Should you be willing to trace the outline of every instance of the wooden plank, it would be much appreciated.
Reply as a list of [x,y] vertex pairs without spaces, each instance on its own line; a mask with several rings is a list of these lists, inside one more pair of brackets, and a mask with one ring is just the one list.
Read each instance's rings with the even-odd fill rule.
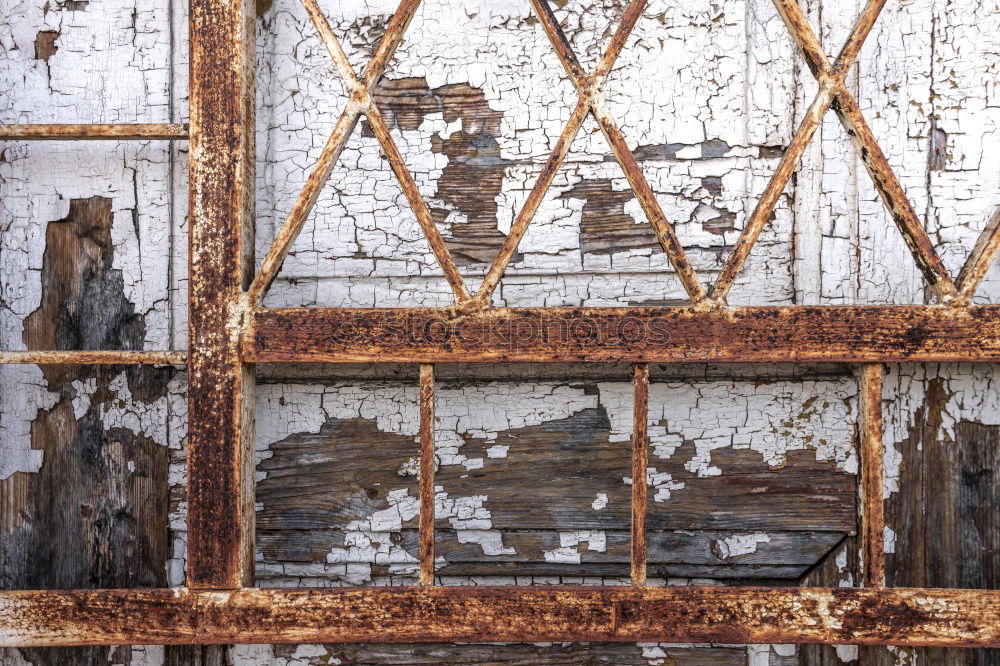
[[860,368],[859,386],[860,400],[860,416],[859,421],[860,439],[861,491],[860,511],[861,515],[861,546],[863,551],[864,573],[864,582],[867,587],[884,587],[885,581],[883,475],[883,424],[882,403],[883,369],[881,364],[866,364]]
[[253,371],[240,360],[238,343],[245,309],[243,294],[253,262],[254,142],[254,4],[245,0],[192,0],[190,22],[191,52],[190,115],[190,228],[188,448],[188,525],[187,584],[196,588],[234,588],[253,583]]
[[0,351],[0,364],[106,364],[117,365],[121,364],[166,365],[182,366],[187,364],[187,353],[180,351],[151,351],[63,350],[45,351],[32,350],[28,351]]
[[648,364],[640,363],[635,365],[634,372],[632,451],[631,533],[631,583],[636,586],[643,586],[646,582],[646,560],[647,556],[646,529],[646,522],[648,506],[648,489],[646,479],[648,463],[648,452],[649,376]]
[[[491,529],[514,532],[529,530],[628,530],[630,523],[630,490],[621,480],[631,473],[627,446],[609,444],[611,426],[604,408],[585,409],[565,419],[498,432],[493,443],[510,449],[505,459],[489,459],[484,442],[468,441],[465,455],[486,458],[483,469],[468,469],[462,465],[445,465],[436,471],[434,482],[453,498],[488,495]],[[817,461],[815,450],[789,451],[786,465],[772,469],[755,450],[726,447],[712,450],[712,462],[723,475],[702,477],[684,467],[697,453],[693,442],[677,448],[668,460],[656,459],[656,468],[685,486],[664,503],[653,502],[646,521],[649,530],[817,531],[848,532],[856,528],[857,504],[856,477],[837,468],[834,461]],[[293,541],[297,531],[339,528],[392,508],[388,493],[405,490],[410,497],[417,497],[417,478],[398,474],[401,467],[414,456],[413,436],[385,433],[372,419],[331,419],[315,432],[297,433],[269,446],[270,456],[257,467],[266,476],[258,483],[259,529],[280,532]],[[308,555],[320,562],[335,543],[329,543]],[[607,504],[598,511],[591,508],[596,496],[605,493]],[[405,525],[416,528],[416,518]]]
[[188,125],[176,124],[152,123],[154,124],[18,124],[0,125],[0,140],[184,140],[188,138]]
[[207,591],[184,589],[126,590],[25,591],[0,593],[0,646],[186,643],[309,643],[316,642],[557,641],[900,644],[946,646],[1000,646],[1000,591],[907,588],[875,589],[830,588],[562,586],[531,588],[473,586],[469,587],[346,588],[334,590],[280,588]]
[[[751,552],[727,553],[721,546],[731,537],[746,533],[739,530],[647,530],[647,572],[650,577],[684,577],[747,580],[786,580],[792,583],[819,561],[845,537],[843,532],[781,531],[770,530],[766,534],[768,539]],[[437,576],[501,575],[506,576],[530,575],[571,577],[600,576],[627,578],[630,574],[630,529],[602,530],[603,543],[592,549],[586,541],[578,545],[579,562],[545,560],[544,554],[562,546],[559,529],[502,530],[502,543],[515,553],[502,555],[486,554],[479,543],[459,540],[459,533],[451,527],[437,529]],[[264,585],[271,585],[263,578],[283,576],[327,580],[334,578],[318,566],[332,549],[345,547],[345,536],[342,530],[281,530],[265,529],[258,532],[258,545],[263,564],[257,575]],[[419,551],[418,529],[407,527],[399,532],[398,546],[415,557]],[[373,576],[388,574],[388,566],[372,565]]]
[[617,666],[649,666],[654,659],[649,654],[662,655],[660,663],[670,665],[681,664],[685,666],[747,666],[747,650],[741,647],[679,646],[650,646],[619,643],[570,643],[542,644],[520,643],[500,645],[493,643],[469,644],[437,643],[402,643],[398,644],[333,644],[323,646],[323,650],[304,656],[297,646],[278,645],[273,648],[275,657],[303,666],[326,666],[332,663],[398,666],[402,664],[413,666],[420,664],[468,666],[472,664],[489,665],[503,664],[514,666],[559,666],[609,664]]
[[434,475],[435,467],[434,442],[434,365],[425,364],[420,366],[420,393],[419,397],[420,419],[420,434],[419,513],[420,535],[419,539],[420,581],[421,585],[432,585],[434,580],[435,552],[435,496]]
[[495,362],[548,361],[571,362],[625,361],[642,362],[813,362],[1000,361],[1000,305],[959,308],[932,306],[767,306],[729,308],[707,311],[684,307],[604,308],[504,308],[471,314],[448,309],[405,308],[395,309],[337,309],[315,308],[267,309],[256,311],[243,347],[245,359],[256,362]]

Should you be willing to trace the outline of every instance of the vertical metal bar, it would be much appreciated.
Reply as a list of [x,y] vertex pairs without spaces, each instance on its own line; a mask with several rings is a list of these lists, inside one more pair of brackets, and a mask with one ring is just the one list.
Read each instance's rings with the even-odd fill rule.
[[648,435],[647,431],[649,370],[647,363],[637,363],[634,367],[633,429],[632,442],[632,470],[631,581],[633,586],[642,586],[646,584],[646,522],[648,498],[646,479],[646,472],[648,464]]
[[434,578],[435,540],[435,501],[434,478],[435,467],[434,450],[434,365],[423,363],[420,367],[420,386],[419,399],[420,423],[419,526],[420,585],[433,585]]
[[859,382],[860,398],[860,453],[861,475],[861,535],[864,564],[864,586],[879,588],[885,586],[883,471],[883,430],[882,399],[883,369],[880,363],[861,365]]
[[253,260],[254,147],[254,3],[248,0],[191,0],[190,17],[191,60],[190,71],[190,211],[189,351],[188,526],[187,585],[192,588],[231,589],[253,584],[254,507],[253,442],[253,367],[240,361],[239,344],[248,311],[243,291],[250,279]]

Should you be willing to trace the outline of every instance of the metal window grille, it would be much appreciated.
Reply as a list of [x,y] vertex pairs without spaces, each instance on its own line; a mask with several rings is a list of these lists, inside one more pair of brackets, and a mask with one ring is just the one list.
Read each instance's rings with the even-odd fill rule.
[[[402,0],[364,72],[355,73],[315,0],[302,0],[349,92],[349,99],[295,204],[255,276],[252,257],[254,37],[253,7],[244,0],[191,0],[190,125],[11,125],[0,128],[2,139],[169,139],[190,141],[190,348],[188,352],[62,351],[0,352],[3,363],[186,363],[189,374],[189,532],[187,584],[185,588],[0,592],[0,646],[178,643],[457,641],[626,641],[832,643],[1000,647],[1000,591],[885,588],[882,487],[882,365],[910,361],[1000,361],[1000,306],[974,306],[971,299],[1000,248],[1000,215],[994,216],[956,280],[945,269],[844,80],[887,0],[869,0],[836,59],[831,63],[795,0],[773,1],[819,86],[817,94],[713,287],[704,290],[605,102],[602,87],[647,2],[632,0],[593,73],[583,69],[545,0],[529,0],[579,98],[537,181],[477,292],[469,293],[371,95],[402,38],[420,0]],[[434,585],[433,415],[435,362],[601,362],[634,362],[633,479],[644,480],[647,461],[648,362],[843,362],[857,365],[860,391],[861,539],[865,564],[862,588],[654,587],[646,585],[646,484],[632,484],[631,587],[439,587]],[[420,587],[402,588],[263,589],[253,588],[254,480],[252,455],[254,363],[289,362],[402,362],[420,364]],[[831,107],[845,127],[890,213],[939,303],[928,306],[728,307],[725,298],[814,133]],[[490,299],[586,116],[593,114],[691,300],[686,306],[626,308],[499,308]],[[455,295],[452,307],[407,309],[266,309],[260,303],[361,115],[367,118]]]

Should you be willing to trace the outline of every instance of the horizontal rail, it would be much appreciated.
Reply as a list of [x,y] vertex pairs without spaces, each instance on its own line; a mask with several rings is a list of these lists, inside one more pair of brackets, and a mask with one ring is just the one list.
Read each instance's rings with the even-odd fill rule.
[[675,362],[852,362],[958,361],[975,362],[1000,361],[1000,305],[959,308],[940,306],[799,306],[795,307],[739,307],[708,310],[686,307],[586,308],[500,308],[465,314],[451,309],[400,308],[396,309],[333,309],[319,308],[263,309],[256,312],[242,344],[246,362],[584,362],[588,361]]
[[0,125],[0,140],[186,140],[189,134],[187,124],[160,124],[16,124]]
[[187,589],[157,589],[0,592],[0,646],[129,644],[492,641],[571,641],[885,644],[964,647],[1000,646],[1000,590],[716,587],[454,587],[303,589],[245,589],[230,591],[198,591]]
[[187,361],[187,351],[151,351],[61,350],[59,351],[0,351],[0,364],[79,364],[83,365],[102,364],[174,365],[183,366]]

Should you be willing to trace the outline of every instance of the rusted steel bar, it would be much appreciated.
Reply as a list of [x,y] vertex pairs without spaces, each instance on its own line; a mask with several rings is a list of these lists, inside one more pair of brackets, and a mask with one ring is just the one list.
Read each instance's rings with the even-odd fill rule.
[[462,303],[470,299],[470,295],[424,199],[423,198],[377,107],[372,103],[368,109],[367,116],[370,126],[378,141],[419,223],[440,267],[453,292],[457,302]]
[[587,79],[587,73],[583,68],[564,33],[559,26],[558,20],[553,13],[550,4],[545,0],[529,0],[546,34],[570,79],[574,82]]
[[165,365],[182,366],[187,364],[187,352],[179,351],[106,351],[74,350],[42,351],[33,350],[29,351],[0,351],[0,364],[110,364]]
[[594,75],[587,77],[546,2],[542,0],[531,0],[556,53],[579,92],[579,99],[528,197],[513,224],[494,261],[489,268],[472,302],[481,307],[487,306],[521,240],[551,184],[571,145],[588,114],[595,97],[599,96],[604,80],[616,61],[647,0],[633,0],[627,8],[622,20],[595,69]]
[[[951,301],[957,294],[956,286],[934,247],[910,201],[884,155],[853,96],[843,84],[847,73],[885,4],[885,0],[869,0],[856,22],[835,63],[831,66],[819,41],[795,0],[774,0],[775,5],[812,71],[820,83],[821,90],[828,87],[834,94],[833,107],[856,149],[885,205],[925,277],[942,301]],[[726,276],[730,283],[735,274]]]
[[307,11],[351,93],[351,97],[297,200],[278,234],[249,290],[251,303],[258,304],[275,276],[328,179],[344,146],[354,129],[361,113],[365,113],[372,129],[404,193],[459,304],[469,300],[470,295],[426,204],[378,109],[371,100],[370,87],[376,83],[400,41],[420,1],[403,0],[396,11],[362,80],[356,76],[340,44],[315,0],[303,0]]
[[948,308],[937,306],[769,306],[729,308],[705,311],[690,307],[614,308],[496,308],[485,312],[464,313],[449,309],[404,308],[392,309],[337,309],[315,308],[267,309],[256,312],[243,346],[244,357],[251,362],[408,362],[412,363],[534,361],[565,362],[839,362],[1000,361],[1000,306]]
[[864,583],[866,587],[885,587],[883,472],[883,422],[882,405],[883,365],[876,363],[861,365],[859,381],[860,401],[860,449],[861,479],[861,537],[864,566]]
[[706,293],[691,264],[671,224],[667,219],[641,169],[618,127],[614,122],[601,99],[597,97],[592,104],[592,111],[608,143],[627,178],[634,193],[655,232],[657,239],[673,266],[692,303],[697,303],[706,299]]
[[632,477],[631,510],[631,582],[633,586],[644,586],[646,582],[647,549],[646,544],[646,519],[648,508],[647,468],[648,464],[648,406],[649,374],[648,363],[638,363],[634,365],[633,389]]
[[551,641],[892,644],[920,646],[1000,647],[1000,591],[896,588],[865,588],[549,586],[434,586],[320,589],[247,589],[231,591],[162,590],[158,589],[0,592],[0,646],[194,643],[199,644],[260,643]]
[[483,306],[488,305],[492,296],[530,223],[533,218],[589,111],[589,103],[581,98],[574,108],[564,128],[511,228],[497,255],[488,270],[474,298],[477,303]]
[[997,208],[966,261],[959,275],[958,284],[961,297],[970,302],[1000,250],[1000,208]]
[[842,85],[837,93],[834,108],[853,143],[875,186],[922,273],[942,302],[948,302],[957,295],[957,288],[951,276],[937,252],[921,221],[878,144],[853,96]]
[[248,298],[251,304],[258,304],[278,272],[291,247],[304,225],[332,171],[347,141],[353,132],[364,106],[355,96],[351,100],[339,118],[317,161],[267,253],[248,291]]
[[809,67],[820,83],[819,90],[806,112],[792,141],[786,149],[775,172],[757,203],[723,269],[712,288],[711,297],[717,304],[724,304],[731,288],[770,217],[805,150],[814,137],[834,99],[841,91],[849,95],[843,87],[843,81],[861,46],[872,28],[886,0],[870,0],[856,22],[833,68],[802,11],[795,0],[774,0],[775,5],[793,39],[799,47]]
[[419,540],[420,585],[433,585],[435,565],[435,496],[434,479],[435,465],[434,442],[434,366],[430,364],[421,364],[420,370],[419,410],[420,414],[420,459],[419,492],[420,501],[419,514]]
[[[692,267],[672,226],[667,219],[616,123],[598,93],[591,100],[591,110],[656,234],[658,241],[674,267],[692,302],[699,302],[705,299],[706,294]],[[628,5],[622,20],[592,77],[586,75],[549,5],[543,0],[530,0],[554,49],[581,97],[586,97],[601,86],[647,3],[645,0],[634,0]]]
[[251,0],[192,0],[190,10],[191,62],[190,71],[190,224],[188,450],[188,517],[187,586],[194,588],[226,589],[252,585],[254,553],[253,368],[241,362],[239,343],[248,310],[242,292],[251,274],[253,252],[254,192],[254,110],[255,8]]
[[0,140],[186,140],[188,136],[188,126],[183,124],[148,123],[144,124],[16,124],[0,125]]
[[303,5],[335,65],[350,94],[362,88],[363,84],[356,75],[339,41],[332,30],[326,17],[319,6],[317,0],[302,0]]
[[419,7],[420,0],[402,0],[386,26],[385,31],[373,56],[363,73],[362,79],[365,88],[369,90],[379,82],[389,62],[402,40],[406,29]]

